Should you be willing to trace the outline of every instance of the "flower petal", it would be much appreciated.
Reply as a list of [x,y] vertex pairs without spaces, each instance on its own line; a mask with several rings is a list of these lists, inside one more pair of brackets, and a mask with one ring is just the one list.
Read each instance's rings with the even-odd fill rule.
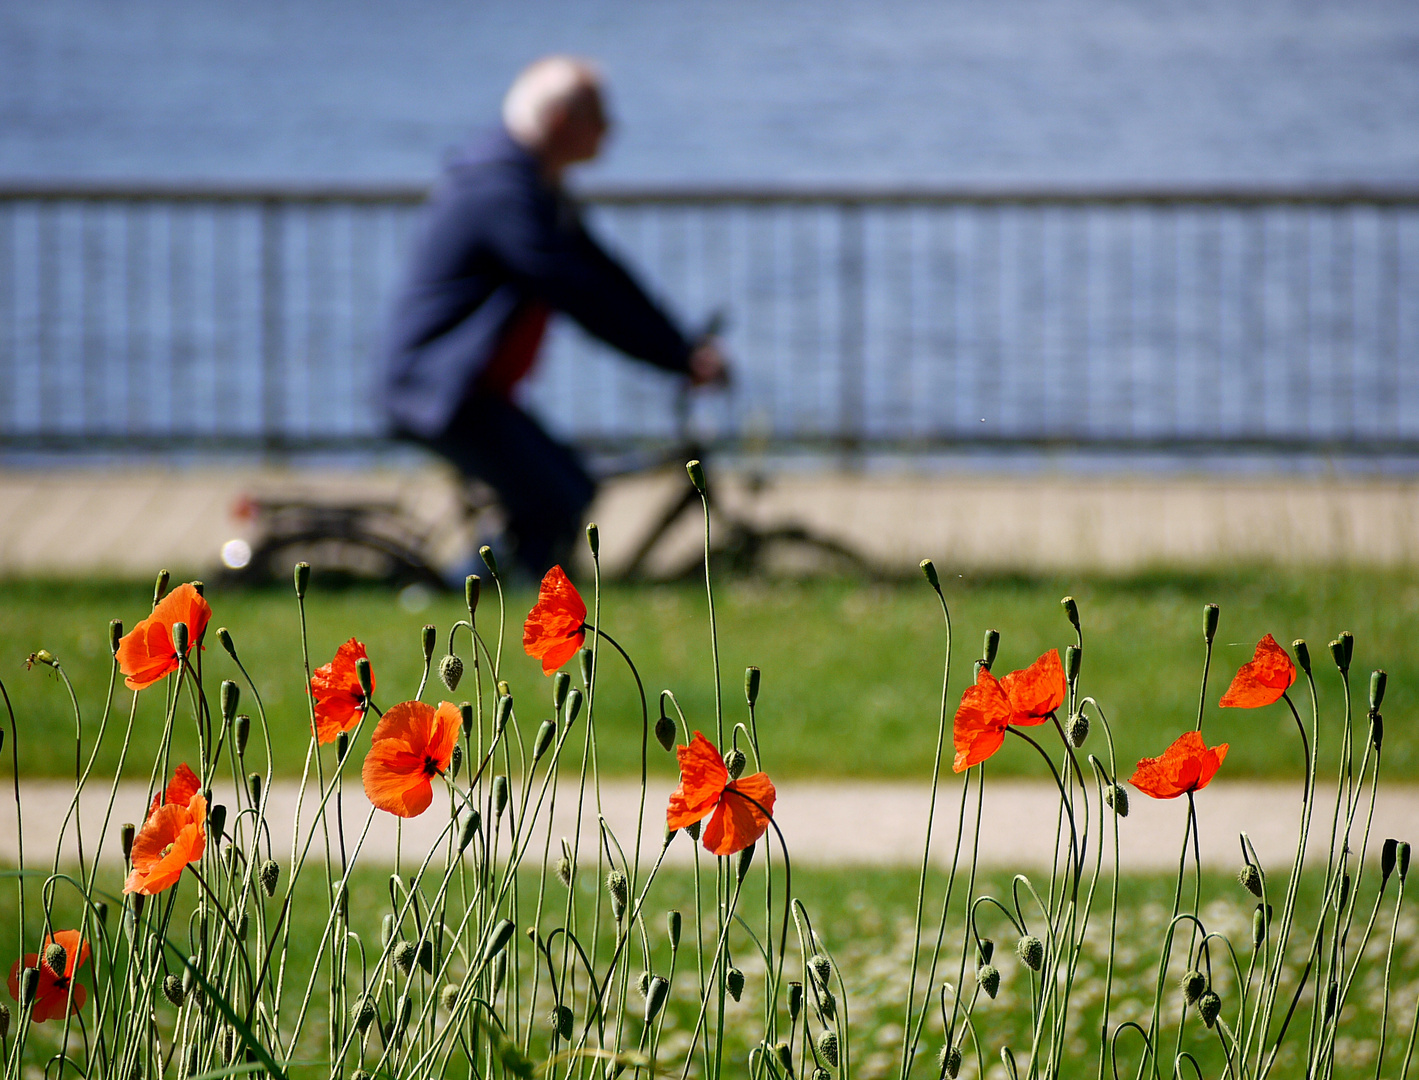
[[670,797],[667,813],[667,826],[672,829],[680,829],[702,819],[713,811],[729,781],[728,772],[722,757],[712,743],[697,730],[689,745],[676,747],[682,781]]
[[1288,654],[1268,633],[1256,646],[1253,659],[1239,669],[1229,688],[1220,701],[1220,707],[1258,708],[1275,703],[1296,680],[1296,669]]
[[1188,792],[1195,792],[1205,787],[1215,775],[1227,753],[1228,743],[1208,749],[1199,731],[1188,731],[1181,736],[1159,757],[1140,760],[1130,781],[1135,788],[1156,799],[1171,799]]
[[1019,726],[1040,724],[1064,703],[1067,692],[1066,679],[1058,651],[1051,648],[1026,669],[1010,672],[1000,680],[1014,714],[1009,722]]
[[367,799],[377,808],[403,818],[415,817],[427,810],[432,801],[432,785],[423,772],[424,755],[412,753],[401,741],[391,739],[375,743],[367,754],[362,767],[362,778]]
[[560,566],[553,566],[542,579],[537,602],[524,620],[523,643],[527,655],[542,660],[544,672],[549,675],[568,661],[583,644],[587,610],[584,602]]
[[1003,743],[1004,732],[1013,715],[1011,704],[1001,683],[986,668],[980,668],[975,685],[965,690],[953,721],[953,739],[955,750],[954,771],[959,772],[982,762],[994,754]]
[[730,783],[725,790],[702,836],[702,841],[706,849],[718,856],[730,855],[742,850],[762,837],[767,829],[776,796],[775,790],[767,775],[761,772]]

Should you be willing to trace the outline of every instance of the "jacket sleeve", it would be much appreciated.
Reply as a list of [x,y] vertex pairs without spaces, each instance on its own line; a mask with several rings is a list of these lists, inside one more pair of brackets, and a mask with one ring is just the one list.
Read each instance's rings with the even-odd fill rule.
[[630,356],[669,371],[684,372],[693,346],[632,276],[577,223],[558,223],[555,201],[532,191],[512,189],[502,192],[501,211],[489,223],[486,241],[510,277],[526,294],[538,296],[576,320],[588,332]]

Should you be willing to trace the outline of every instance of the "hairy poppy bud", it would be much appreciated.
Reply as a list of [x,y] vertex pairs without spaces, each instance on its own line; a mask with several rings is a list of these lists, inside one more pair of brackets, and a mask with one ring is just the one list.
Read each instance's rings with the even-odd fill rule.
[[551,746],[556,734],[556,725],[554,721],[544,720],[540,726],[533,747],[533,760],[534,764],[540,760]]
[[496,578],[498,571],[498,564],[494,551],[490,546],[485,544],[479,547],[479,554],[482,560],[492,574]]
[[736,1003],[740,1000],[745,984],[745,977],[743,972],[736,967],[730,967],[726,973],[726,989]]
[[388,948],[394,936],[396,928],[396,916],[392,913],[387,913],[383,916],[381,928],[381,943],[383,948]]
[[1067,737],[1070,744],[1077,749],[1082,747],[1087,740],[1090,730],[1090,723],[1086,715],[1081,711],[1071,716],[1066,729]]
[[259,807],[261,804],[264,785],[264,777],[259,773],[252,772],[247,778],[248,784],[248,790],[253,806]]
[[480,597],[481,585],[481,578],[475,574],[469,574],[465,580],[465,604],[471,620],[476,611]]
[[445,655],[440,661],[438,669],[439,677],[450,693],[455,692],[463,674],[464,668],[463,661],[455,654],[451,653]]
[[156,607],[163,597],[167,590],[170,580],[170,571],[166,569],[161,569],[156,576],[153,597],[153,606]]
[[981,663],[986,669],[990,668],[997,656],[1000,639],[1000,632],[995,629],[987,629],[984,633]]
[[1382,748],[1384,729],[1383,716],[1377,711],[1372,711],[1370,715],[1370,739],[1374,748],[1378,753]]
[[648,1025],[654,1021],[663,1007],[668,997],[669,983],[666,978],[656,975],[651,978],[645,995],[644,1022]]
[[0,1003],[0,1042],[8,1037],[11,1020],[11,1010],[8,1004]]
[[227,813],[227,809],[223,803],[211,804],[207,819],[208,833],[214,842],[219,841],[223,834]]
[[1062,597],[1061,604],[1065,611],[1067,618],[1076,631],[1080,631],[1080,621],[1077,603],[1072,595]]
[[736,883],[742,883],[750,868],[754,856],[756,844],[751,843],[738,853],[736,867]]
[[457,780],[461,771],[463,760],[463,749],[461,744],[455,743],[451,752],[450,763],[450,778],[455,781]]
[[1021,937],[1016,944],[1016,952],[1023,963],[1032,970],[1037,971],[1041,969],[1044,958],[1044,945],[1040,938],[1034,935],[1028,934]]
[[177,975],[169,974],[162,980],[161,987],[163,995],[175,1006],[179,1007],[183,1005],[186,996],[186,992],[182,981]]
[[412,1015],[412,1001],[410,996],[407,992],[399,996],[396,1005],[396,1013],[394,1023],[394,1033],[402,1033],[407,1027]]
[[589,549],[594,560],[599,556],[599,528],[594,522],[587,524],[586,535]]
[[1348,670],[1348,664],[1346,660],[1344,643],[1339,637],[1328,643],[1328,647],[1334,662],[1339,670],[1343,673]]
[[1296,657],[1296,663],[1307,676],[1311,675],[1311,661],[1307,642],[1303,639],[1295,639],[1292,643],[1292,649]]
[[838,1067],[839,1055],[838,1038],[834,1031],[825,1031],[820,1034],[817,1043],[818,1054],[827,1062],[829,1066],[834,1068]]
[[1104,790],[1104,798],[1107,805],[1111,807],[1120,818],[1126,818],[1129,813],[1129,796],[1127,791],[1122,785],[1115,783]]
[[1382,845],[1381,860],[1382,888],[1395,870],[1398,841],[1392,838],[1387,838]]
[[1221,1012],[1221,999],[1215,991],[1209,989],[1202,994],[1197,1003],[1198,1013],[1207,1028],[1212,1028]]
[[606,886],[610,901],[614,921],[619,924],[624,917],[629,897],[629,889],[628,880],[624,872],[618,869],[613,869],[607,875]]
[[304,598],[308,588],[311,572],[311,567],[309,563],[302,561],[295,564],[293,571],[293,582],[296,595],[300,599]]
[[189,628],[185,622],[179,621],[172,624],[172,633],[175,655],[179,657],[184,657],[188,651],[189,643]]
[[706,491],[706,482],[702,462],[698,459],[692,459],[686,463],[687,474],[696,491],[702,494]]
[[736,747],[732,747],[724,756],[725,765],[730,780],[738,779],[742,773],[746,763],[746,756],[744,752]]
[[261,863],[258,873],[260,886],[268,897],[274,897],[280,876],[280,868],[278,863],[269,858]]
[[1209,646],[1213,644],[1218,626],[1220,611],[1218,605],[1214,603],[1204,604],[1204,642]]
[[109,634],[111,654],[116,655],[121,640],[123,636],[123,625],[122,620],[114,619],[110,621],[109,630]]
[[651,972],[643,970],[637,978],[636,988],[640,996],[644,999],[649,991],[650,982],[652,977]]
[[574,687],[569,691],[565,712],[567,729],[569,730],[578,716],[584,701],[584,696],[581,690]]
[[686,826],[685,830],[694,842],[699,842],[702,826],[702,821],[696,821]]
[[1181,980],[1181,987],[1185,1001],[1189,1005],[1195,1003],[1200,997],[1206,988],[1206,979],[1201,972],[1195,969],[1191,969],[1184,974]]
[[566,700],[570,687],[570,675],[564,670],[559,670],[553,675],[552,686],[552,697],[554,710],[560,712]]
[[920,560],[919,567],[926,579],[933,589],[940,591],[939,579],[937,571],[932,560],[928,558]]
[[994,999],[999,989],[1001,977],[999,970],[990,963],[979,966],[976,973],[978,983],[990,999]]
[[832,1074],[825,1068],[820,1066],[815,1067],[811,1075],[811,1080],[832,1080]]
[[943,1045],[939,1058],[941,1076],[950,1080],[956,1080],[959,1074],[962,1063],[962,1054],[958,1047],[947,1045]]
[[824,989],[819,993],[817,1007],[820,1017],[827,1022],[834,1019],[836,1010],[835,999],[831,991]]
[[1064,661],[1064,666],[1067,678],[1070,683],[1077,681],[1080,672],[1081,662],[1081,651],[1076,645],[1066,646]]
[[990,963],[993,958],[994,947],[995,947],[993,940],[988,938],[983,938],[978,940],[978,966]]
[[67,954],[64,946],[57,942],[51,942],[45,949],[43,953],[43,963],[54,974],[63,977],[67,960]]
[[511,939],[515,928],[511,920],[502,919],[494,928],[488,940],[482,955],[481,963],[485,964],[494,957],[499,955]]
[[547,1019],[548,1024],[557,1037],[563,1040],[569,1040],[572,1036],[574,1017],[571,1009],[564,1004],[556,1004],[549,1013]]
[[135,824],[127,822],[120,825],[120,846],[125,862],[130,862],[131,852],[136,832]]
[[583,681],[583,685],[589,687],[593,674],[594,654],[590,648],[582,648],[578,653],[578,658],[580,673]]
[[435,626],[430,624],[425,624],[421,629],[420,634],[422,655],[426,664],[431,662],[436,647],[437,637],[437,630]]
[[654,733],[657,740],[667,752],[671,751],[675,745],[676,727],[673,721],[662,712],[654,727]]
[[819,989],[827,989],[832,974],[832,966],[827,957],[820,953],[815,953],[810,958],[807,965],[811,977]]
[[425,939],[419,944],[417,961],[420,967],[428,974],[432,974],[435,966],[435,959],[434,945],[431,940]]
[[1238,882],[1256,897],[1262,896],[1262,879],[1259,869],[1254,865],[1249,863],[1241,867],[1238,873]]
[[564,887],[570,888],[572,883],[574,871],[570,848],[565,838],[561,840],[562,853],[556,864],[556,875]]
[[397,967],[406,975],[410,974],[417,958],[418,951],[417,947],[413,942],[406,940],[400,940],[395,946],[392,953],[393,960]]
[[251,717],[246,714],[238,714],[233,721],[233,743],[237,757],[242,757],[248,744],[251,730]]
[[1387,671],[1380,669],[1372,672],[1370,682],[1369,694],[1370,710],[1379,710],[1383,700],[1387,684]]
[[790,981],[788,985],[788,1007],[790,1023],[796,1021],[802,1006],[804,990],[802,982]]
[[787,1041],[780,1041],[774,1045],[774,1054],[780,1067],[786,1076],[792,1076],[792,1051]]
[[492,785],[492,796],[495,818],[500,819],[506,809],[509,799],[509,782],[506,774],[500,774],[494,777]]

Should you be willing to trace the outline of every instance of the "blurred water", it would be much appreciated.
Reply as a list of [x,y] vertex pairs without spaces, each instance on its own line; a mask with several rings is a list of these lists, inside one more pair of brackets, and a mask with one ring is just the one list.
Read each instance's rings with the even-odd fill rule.
[[492,116],[508,79],[525,61],[550,50],[572,50],[601,58],[610,74],[620,129],[608,155],[587,177],[636,182],[1133,182],[1407,180],[1419,179],[1419,10],[1411,0],[1318,3],[1277,0],[1023,0],[985,5],[962,0],[634,2],[630,0],[478,0],[474,3],[304,0],[3,0],[0,4],[0,177],[421,181],[431,176],[445,150]]

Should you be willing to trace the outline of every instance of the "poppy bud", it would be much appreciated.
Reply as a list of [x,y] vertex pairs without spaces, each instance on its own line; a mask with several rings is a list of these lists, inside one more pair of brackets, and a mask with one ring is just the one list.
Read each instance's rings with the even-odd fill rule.
[[430,663],[436,646],[437,631],[435,626],[426,623],[420,630],[422,656],[426,664]]
[[1127,790],[1116,782],[1104,791],[1105,802],[1113,809],[1118,817],[1125,818],[1129,815],[1129,796]]
[[470,701],[465,701],[462,705],[458,706],[458,718],[463,724],[463,733],[465,737],[473,734],[473,703]]
[[494,928],[483,951],[480,964],[485,964],[501,953],[511,939],[515,928],[511,920],[502,919]]
[[668,979],[657,975],[651,978],[645,995],[644,1022],[648,1025],[654,1021],[663,1007],[668,997],[669,987]]
[[823,954],[815,953],[810,958],[808,962],[809,973],[817,987],[822,990],[827,990],[830,981],[832,970],[831,962]]
[[1377,752],[1382,749],[1384,726],[1382,715],[1377,711],[1370,713],[1370,737],[1372,744]]
[[217,636],[220,643],[226,652],[235,660],[237,655],[232,637],[227,627],[218,627],[217,632]]
[[170,579],[170,572],[166,569],[161,569],[158,573],[156,577],[153,596],[153,606],[156,607],[163,597],[167,590]]
[[702,495],[706,490],[706,482],[703,467],[701,461],[697,459],[692,459],[686,463],[687,474],[696,491]]
[[1186,971],[1181,980],[1181,987],[1186,1004],[1194,1004],[1200,997],[1206,988],[1206,979],[1200,971],[1193,969]]
[[43,953],[43,964],[54,974],[62,977],[65,971],[67,956],[64,946],[57,942],[51,942],[45,949]]
[[32,1006],[36,998],[40,976],[38,968],[32,967],[25,967],[21,973],[19,1002],[22,1009]]
[[458,845],[458,850],[460,854],[464,852],[478,833],[481,825],[480,816],[476,809],[471,809],[461,818]]
[[1382,848],[1381,861],[1382,887],[1388,880],[1395,868],[1398,842],[1394,838],[1389,838],[1384,841]]
[[751,843],[737,854],[736,871],[736,883],[742,883],[750,868],[755,853],[756,843]]
[[477,608],[480,596],[481,580],[477,574],[469,574],[465,580],[465,603],[471,620]]
[[410,996],[407,992],[399,996],[396,1006],[396,1014],[394,1022],[394,1033],[401,1033],[406,1029],[412,1014],[412,1001]]
[[186,996],[186,992],[182,981],[177,975],[169,974],[163,980],[161,985],[162,993],[174,1006],[182,1007]]
[[1353,655],[1354,641],[1354,634],[1347,630],[1342,632],[1339,636],[1343,648],[1345,667],[1348,670],[1351,665]]
[[572,1035],[574,1019],[571,1009],[564,1004],[556,1004],[549,1013],[547,1019],[548,1024],[558,1038],[569,1041]]
[[450,765],[450,778],[455,781],[458,779],[463,761],[463,749],[461,744],[455,743],[451,752]]
[[1387,684],[1387,671],[1380,669],[1372,672],[1370,681],[1369,698],[1371,711],[1377,710],[1381,707]]
[[1258,949],[1265,939],[1267,924],[1265,913],[1260,903],[1254,911],[1252,934],[1253,948]]
[[1256,897],[1262,896],[1262,881],[1260,871],[1254,864],[1246,863],[1238,872],[1238,882]]
[[582,648],[578,653],[578,659],[580,671],[584,686],[589,687],[593,674],[594,655],[590,648]]
[[818,996],[817,1010],[821,1019],[826,1022],[834,1019],[836,1008],[834,995],[829,990],[823,989]]
[[498,573],[498,566],[497,559],[493,550],[489,545],[483,544],[479,549],[479,554],[482,560],[492,575],[496,578]]
[[106,925],[109,910],[108,903],[102,900],[94,901],[94,907],[96,915],[101,925]]
[[988,938],[979,939],[978,946],[978,966],[990,963],[993,958],[994,944],[993,940]]
[[732,747],[724,756],[724,762],[730,780],[738,779],[742,773],[746,763],[746,756],[744,752],[736,747]]
[[801,1010],[804,989],[802,983],[797,981],[790,981],[788,985],[788,1007],[790,1023],[795,1022]]
[[223,680],[220,686],[220,705],[221,715],[224,723],[229,725],[233,722],[239,702],[240,692],[238,685],[231,680]]
[[838,1067],[839,1057],[838,1037],[834,1031],[825,1031],[820,1034],[817,1043],[818,1054],[833,1068]]
[[506,809],[509,799],[509,782],[506,774],[500,774],[494,777],[492,785],[492,795],[495,818],[500,819]]
[[426,939],[420,943],[418,951],[418,964],[427,974],[432,974],[435,966],[434,943],[430,940]]
[[944,1045],[939,1057],[939,1063],[942,1077],[952,1080],[957,1080],[962,1063],[962,1054],[958,1047]]
[[556,725],[554,721],[544,720],[540,726],[533,746],[533,763],[537,763],[550,747],[556,734]]
[[1040,938],[1034,935],[1026,934],[1017,941],[1016,950],[1018,956],[1026,966],[1035,971],[1039,971],[1043,965],[1044,955],[1044,945]]
[[939,579],[937,571],[932,560],[928,558],[920,560],[919,566],[924,576],[933,589],[940,591]]
[[993,629],[987,629],[984,634],[981,664],[988,670],[997,656],[1000,639],[1000,631]]
[[400,940],[395,946],[392,953],[393,962],[406,976],[411,972],[417,957],[418,950],[415,944],[407,940]]
[[1213,603],[1204,604],[1204,641],[1209,647],[1213,643],[1218,626],[1220,610],[1217,604]]
[[246,714],[238,714],[233,721],[233,740],[235,751],[238,757],[242,757],[249,741],[251,726],[250,716]]
[[253,806],[260,807],[263,791],[264,779],[261,774],[253,772],[248,777],[248,789]]
[[999,970],[994,966],[988,963],[978,967],[976,975],[978,983],[990,999],[994,999],[999,989],[1001,977]]
[[1070,683],[1077,681],[1080,672],[1081,656],[1081,651],[1076,645],[1066,646],[1064,661],[1064,665],[1067,678]]
[[599,529],[593,521],[586,526],[586,535],[589,548],[593,558],[596,559],[599,555]]
[[792,1076],[792,1053],[789,1044],[785,1041],[780,1041],[774,1045],[774,1054],[781,1068],[786,1076]]
[[11,1011],[8,1004],[0,1003],[0,1042],[8,1037],[9,1030],[11,1019]]
[[393,939],[396,927],[396,916],[392,913],[386,913],[382,919],[381,934],[381,943],[383,948],[388,948],[392,939]]
[[685,830],[694,842],[698,842],[701,834],[702,822],[696,821],[686,826]]
[[1334,1015],[1337,995],[1337,984],[1333,980],[1327,987],[1324,1018],[1328,1021]]
[[280,868],[278,863],[269,858],[261,863],[258,873],[260,885],[268,897],[274,897],[280,877]]
[[637,993],[644,999],[649,991],[649,987],[652,976],[649,971],[643,970],[637,978],[636,985]]
[[455,692],[463,674],[464,668],[462,660],[455,654],[450,653],[444,656],[439,663],[438,671],[439,677],[450,693]]
[[756,666],[747,666],[745,672],[745,692],[747,705],[752,709],[756,704],[759,693],[761,678],[761,670]]
[[556,874],[564,887],[570,888],[573,880],[574,871],[570,848],[565,838],[561,840],[562,853],[556,865]]
[[676,735],[676,727],[673,721],[662,712],[654,727],[654,733],[657,740],[668,753],[674,747]]
[[113,655],[117,653],[119,644],[123,636],[123,625],[122,620],[115,619],[110,622],[109,626],[110,648]]
[[1076,631],[1080,631],[1080,622],[1077,604],[1074,597],[1071,595],[1062,598],[1061,604],[1064,609],[1069,621]]
[[513,709],[513,699],[510,694],[504,693],[497,700],[495,719],[495,735],[500,735],[505,728]]
[[667,934],[672,952],[678,949],[680,943],[682,930],[682,916],[680,910],[671,910],[667,912]]
[[742,971],[736,967],[730,967],[726,973],[726,989],[736,1003],[740,1000],[745,984],[745,977]]
[[570,686],[570,676],[565,670],[558,670],[553,677],[552,685],[554,710],[560,712],[566,700]]
[[1328,647],[1334,662],[1339,670],[1343,673],[1348,670],[1348,666],[1345,656],[1345,649],[1344,642],[1338,638],[1329,642]]
[[1337,898],[1336,907],[1337,912],[1343,912],[1349,899],[1352,883],[1351,876],[1347,873],[1342,875],[1341,883],[1341,887]]
[[296,563],[293,570],[293,580],[295,593],[298,599],[304,599],[308,588],[311,572],[311,567],[309,563],[302,561]]
[[1295,639],[1292,643],[1292,649],[1295,654],[1297,664],[1307,676],[1311,675],[1311,663],[1308,646],[1304,639]]
[[606,886],[610,901],[614,921],[619,924],[624,917],[629,897],[628,879],[620,869],[613,869],[608,874],[606,881]]
[[189,647],[189,629],[185,622],[179,621],[172,624],[172,634],[175,655],[179,657],[185,657]]
[[227,813],[227,809],[224,804],[212,804],[208,814],[208,833],[214,841],[219,841],[223,834]]
[[131,851],[136,833],[136,828],[133,823],[129,822],[120,825],[120,846],[126,863],[130,862]]
[[1071,716],[1066,731],[1069,743],[1076,748],[1081,748],[1086,741],[1090,731],[1090,723],[1087,716],[1081,711]]

